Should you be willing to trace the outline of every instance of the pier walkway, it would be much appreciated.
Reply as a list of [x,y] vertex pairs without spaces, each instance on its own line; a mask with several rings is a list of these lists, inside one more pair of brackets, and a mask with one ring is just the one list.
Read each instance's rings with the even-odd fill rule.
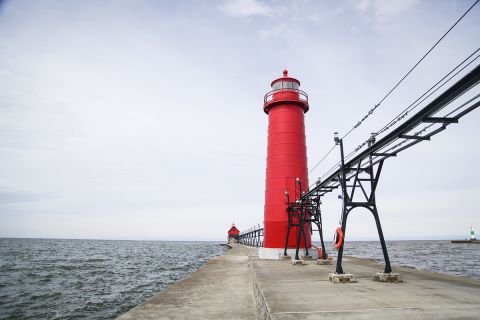
[[243,247],[235,247],[221,256],[210,259],[207,264],[186,278],[174,284],[145,302],[118,318],[122,320],[163,319],[189,319],[193,320],[212,319],[220,319],[243,320],[257,319],[256,306],[253,293],[252,279],[248,256]]
[[313,261],[301,266],[295,266],[288,262],[258,259],[258,249],[237,245],[222,256],[210,260],[203,268],[120,317],[119,319],[264,319],[280,320],[301,319],[440,319],[480,319],[480,281],[476,280],[439,274],[408,268],[394,267],[394,271],[403,274],[404,283],[385,283],[372,281],[373,273],[382,271],[382,266],[373,261],[348,257],[344,257],[344,270],[355,275],[358,283],[333,284],[328,281],[328,274],[334,272],[334,265],[317,265]]

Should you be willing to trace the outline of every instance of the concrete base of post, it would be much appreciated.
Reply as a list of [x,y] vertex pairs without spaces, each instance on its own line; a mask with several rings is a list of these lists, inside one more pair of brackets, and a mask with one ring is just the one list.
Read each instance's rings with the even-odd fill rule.
[[302,259],[305,261],[311,261],[312,260],[312,256],[310,255],[306,256],[302,256]]
[[[259,258],[262,259],[281,260],[284,255],[284,248],[268,248],[260,247],[259,250]],[[292,248],[288,248],[290,249],[287,249],[287,255],[291,256],[292,258],[296,256],[295,255],[296,249]],[[317,252],[316,250],[312,250],[312,248],[307,249],[309,250],[309,256],[312,256],[313,260],[317,258]],[[302,247],[299,251],[299,256],[303,256],[306,254],[306,250]]]
[[285,255],[281,256],[280,260],[283,261],[291,261],[292,259],[292,257],[287,255],[288,256],[283,256]]
[[355,276],[351,274],[340,274],[332,273],[330,274],[329,275],[329,281],[332,283],[355,283],[357,282]]
[[316,264],[319,265],[331,265],[333,264],[333,260],[331,259],[317,259]]
[[374,281],[383,282],[394,282],[396,283],[403,282],[403,275],[397,273],[393,273],[376,272],[374,275],[373,279]]
[[295,260],[295,259],[291,261],[292,265],[300,266],[302,265],[306,265],[306,262],[303,260]]

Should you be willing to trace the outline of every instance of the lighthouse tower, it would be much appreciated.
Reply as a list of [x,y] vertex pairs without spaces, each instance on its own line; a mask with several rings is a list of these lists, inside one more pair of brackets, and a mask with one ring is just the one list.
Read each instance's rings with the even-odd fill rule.
[[[299,89],[301,81],[288,76],[288,70],[283,70],[283,77],[274,80],[271,84],[272,90],[265,95],[264,102],[264,111],[268,116],[268,137],[264,217],[264,244],[259,253],[259,257],[265,259],[279,259],[283,253],[288,225],[288,220],[286,196],[288,195],[290,201],[296,201],[302,191],[306,191],[308,187],[308,175],[304,115],[309,109],[307,94]],[[307,224],[305,232],[307,236],[306,243],[302,239],[300,248],[311,247],[310,230],[311,226]],[[292,249],[296,247],[296,228],[292,228],[290,232],[288,247]]]

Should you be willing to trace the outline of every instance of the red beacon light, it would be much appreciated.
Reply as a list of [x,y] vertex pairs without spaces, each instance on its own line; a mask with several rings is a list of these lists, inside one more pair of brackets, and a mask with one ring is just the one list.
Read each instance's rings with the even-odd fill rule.
[[305,114],[309,110],[308,99],[308,95],[303,91],[299,89],[300,85],[300,81],[297,79],[288,76],[288,71],[283,69],[283,77],[274,80],[271,84],[272,91],[267,93],[264,98],[264,111],[267,115],[274,105],[287,102],[289,103],[293,103],[297,102],[302,108]]

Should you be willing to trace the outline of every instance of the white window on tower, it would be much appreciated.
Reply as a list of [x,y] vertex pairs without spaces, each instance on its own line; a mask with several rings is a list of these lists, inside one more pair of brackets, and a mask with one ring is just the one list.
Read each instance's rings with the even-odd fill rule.
[[283,89],[298,89],[298,84],[296,82],[288,81],[283,81]]
[[272,88],[273,90],[290,89],[298,89],[299,87],[298,83],[290,81],[280,81],[273,84]]

